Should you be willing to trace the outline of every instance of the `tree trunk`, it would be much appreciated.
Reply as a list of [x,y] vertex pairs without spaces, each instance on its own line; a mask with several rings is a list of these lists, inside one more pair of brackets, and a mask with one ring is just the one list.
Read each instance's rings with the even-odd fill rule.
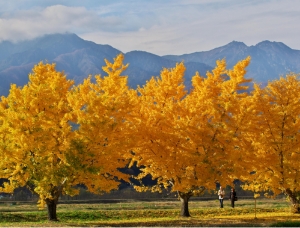
[[56,213],[56,211],[58,200],[62,192],[63,186],[62,184],[61,186],[57,187],[58,186],[54,186],[51,191],[51,198],[46,198],[45,201],[47,205],[48,216],[48,220],[53,221],[58,221]]
[[300,209],[299,198],[297,197],[299,194],[299,192],[293,192],[289,189],[286,189],[286,192],[290,199],[291,204],[292,204],[291,208],[291,212],[294,213],[300,213]]
[[185,217],[190,217],[189,209],[188,208],[188,204],[189,198],[192,196],[188,193],[186,193],[178,192],[179,197],[181,202],[181,209],[180,216]]
[[56,211],[57,206],[58,198],[56,199],[50,199],[52,200],[48,199],[46,200],[48,215],[48,220],[53,221],[58,221]]

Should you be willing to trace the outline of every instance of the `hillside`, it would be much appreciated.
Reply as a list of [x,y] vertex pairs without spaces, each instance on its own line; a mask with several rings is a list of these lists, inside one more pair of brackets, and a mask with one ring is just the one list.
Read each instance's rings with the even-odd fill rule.
[[[177,62],[183,61],[187,69],[185,75],[186,85],[190,88],[190,80],[197,70],[202,76],[214,67],[216,60],[226,58],[229,67],[232,67],[238,61],[250,55],[252,59],[248,71],[247,78],[253,78],[255,82],[265,83],[291,71],[296,72],[300,72],[300,51],[291,49],[283,43],[266,41],[261,42],[254,46],[247,47],[244,43],[234,41],[224,46],[209,51],[180,55],[172,55],[160,56],[143,51],[132,51],[127,53],[123,53],[125,57],[124,64],[129,63],[129,67],[123,74],[128,75],[129,85],[134,88],[138,85],[142,85],[153,76],[159,76],[160,72],[163,68],[167,68],[174,67]],[[28,75],[35,64],[41,61],[52,63],[56,63],[57,70],[65,72],[68,78],[73,79],[78,83],[88,76],[98,74],[105,75],[101,67],[105,65],[104,58],[110,61],[122,52],[108,45],[98,44],[84,40],[73,34],[51,34],[36,39],[17,43],[13,43],[6,41],[0,43],[0,95],[7,95],[11,84],[12,83],[22,86],[28,82]]]

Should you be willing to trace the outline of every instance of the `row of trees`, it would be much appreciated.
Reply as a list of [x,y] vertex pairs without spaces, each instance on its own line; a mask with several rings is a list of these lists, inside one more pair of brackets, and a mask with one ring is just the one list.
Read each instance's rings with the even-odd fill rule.
[[[7,179],[0,191],[10,192],[19,187],[26,186],[40,197],[39,206],[47,205],[49,220],[57,220],[56,207],[60,194],[74,195],[78,194],[75,186],[82,184],[91,192],[99,194],[118,188],[120,180],[137,183],[130,178],[140,180],[149,175],[156,181],[152,186],[134,185],[138,191],[148,190],[157,191],[164,189],[177,193],[181,201],[181,216],[189,216],[188,203],[190,197],[216,188],[216,183],[223,185],[232,185],[234,180],[239,179],[245,183],[244,188],[256,193],[262,191],[276,195],[283,192],[291,199],[294,211],[299,213],[299,161],[300,151],[299,120],[300,102],[298,93],[300,86],[298,75],[292,74],[268,84],[264,89],[255,84],[252,94],[247,93],[245,83],[252,81],[245,78],[246,68],[250,62],[250,57],[239,62],[231,69],[227,70],[225,60],[217,61],[215,68],[204,77],[197,73],[192,79],[192,88],[188,92],[184,85],[184,64],[180,63],[171,69],[162,69],[160,77],[152,78],[143,86],[136,89],[128,88],[127,77],[121,75],[128,65],[123,65],[123,55],[119,54],[112,63],[106,60],[103,69],[108,76],[89,77],[75,87],[73,80],[68,80],[63,72],[56,72],[54,64],[38,63],[29,75],[29,83],[22,88],[12,85],[8,97],[1,97],[0,110],[0,178]],[[140,174],[133,177],[121,171],[134,165],[140,168]]]

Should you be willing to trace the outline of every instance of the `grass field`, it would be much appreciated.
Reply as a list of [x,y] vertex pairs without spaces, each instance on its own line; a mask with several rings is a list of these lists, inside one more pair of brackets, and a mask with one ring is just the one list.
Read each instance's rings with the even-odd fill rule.
[[255,200],[244,199],[236,202],[236,207],[232,209],[229,201],[225,201],[223,209],[220,209],[218,200],[200,201],[190,201],[190,218],[183,218],[179,216],[180,209],[180,205],[179,201],[158,201],[148,202],[134,201],[118,203],[59,204],[57,210],[59,222],[47,222],[47,210],[38,210],[35,204],[28,204],[17,203],[14,205],[7,202],[1,202],[0,207],[0,226],[29,227],[53,226],[54,227],[66,226],[81,227],[85,226],[89,227],[98,226],[117,226],[125,227],[134,226],[138,227],[145,226],[162,226],[160,227],[175,226],[237,226],[246,227],[253,226],[300,226],[300,215],[295,215],[290,213],[289,203],[282,199],[273,200],[269,199],[257,199],[255,210]]

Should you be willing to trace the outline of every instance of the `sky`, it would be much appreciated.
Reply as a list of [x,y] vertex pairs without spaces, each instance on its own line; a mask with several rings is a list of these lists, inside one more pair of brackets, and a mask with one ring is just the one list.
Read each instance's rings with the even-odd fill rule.
[[265,40],[282,42],[293,49],[300,50],[300,0],[295,0],[0,0],[0,42],[7,40],[14,42],[31,39],[47,34],[58,33],[74,33],[85,40],[93,41],[98,44],[108,44],[124,53],[135,50],[145,51],[159,55],[178,55],[210,50],[227,44],[232,41],[244,42],[248,46],[254,45]]

